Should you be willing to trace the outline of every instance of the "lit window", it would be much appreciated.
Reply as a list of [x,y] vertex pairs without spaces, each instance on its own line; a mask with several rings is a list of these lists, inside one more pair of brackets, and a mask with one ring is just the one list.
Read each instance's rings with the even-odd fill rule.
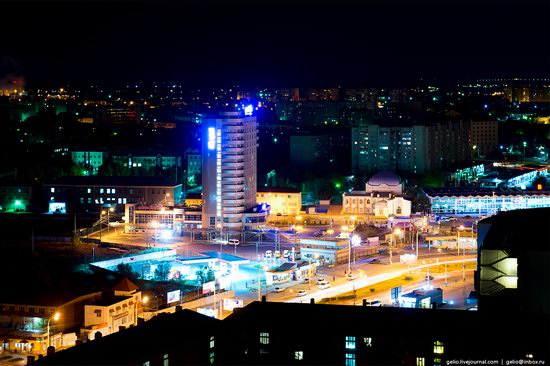
[[143,366],[150,366],[150,362],[148,361],[147,361],[143,363]]
[[416,366],[425,366],[425,359],[422,357],[417,357],[416,360]]
[[116,192],[117,191],[113,188],[111,191],[112,194],[115,194]]
[[351,353],[346,353],[345,356],[345,366],[355,366],[355,354]]
[[210,339],[210,348],[214,348],[215,344],[215,341],[214,336],[211,336]]
[[354,336],[346,336],[346,341],[345,345],[346,349],[355,349],[356,347],[356,341]]
[[209,360],[210,364],[214,364],[215,357],[215,353],[213,352],[211,352],[209,358]]
[[51,193],[55,193],[55,188],[52,187],[51,189]]
[[88,194],[91,193],[91,188],[88,188],[87,191]]
[[444,353],[444,349],[443,342],[439,341],[435,341],[434,344],[434,349],[433,353],[436,354],[442,354]]
[[303,360],[303,351],[295,351],[295,360]]
[[372,347],[372,338],[369,338],[365,337],[363,338],[364,344],[367,347]]
[[107,188],[106,193],[109,194],[111,193],[111,189]]
[[169,354],[164,354],[163,359],[163,366],[169,366]]
[[269,333],[260,333],[260,344],[269,344]]
[[100,194],[103,194],[104,193],[104,189],[102,188],[100,188]]

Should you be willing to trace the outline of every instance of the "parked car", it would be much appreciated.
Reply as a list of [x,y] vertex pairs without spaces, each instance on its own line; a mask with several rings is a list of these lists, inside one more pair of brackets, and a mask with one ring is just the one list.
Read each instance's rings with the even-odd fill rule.
[[323,278],[319,278],[318,280],[317,278],[316,284],[319,285],[327,281]]
[[430,275],[431,276],[426,275],[425,278],[426,281],[431,280],[435,279],[434,278],[434,277]]
[[377,258],[372,258],[374,259],[370,259],[368,262],[368,263],[373,264],[379,264],[380,262],[381,261]]
[[276,258],[280,258],[281,256],[281,252],[278,250],[277,249],[274,253],[274,257]]
[[296,296],[301,297],[299,296],[304,296],[306,295],[306,291],[304,290],[300,290],[296,292]]
[[230,239],[228,242],[229,245],[239,245],[240,243],[241,242],[237,239]]
[[272,252],[271,250],[267,250],[265,253],[265,258],[271,258],[272,256]]
[[283,256],[284,258],[288,258],[289,256],[289,250],[283,250]]
[[366,306],[369,306],[378,307],[382,306],[382,302],[379,300],[367,300],[366,302]]
[[318,285],[319,289],[325,289],[330,287],[330,283],[328,281],[324,281],[326,282],[323,282],[319,284]]
[[302,281],[304,283],[309,283],[310,279],[308,277],[304,277]]
[[348,273],[346,276],[347,280],[353,280],[357,278],[357,276],[356,275],[352,273]]

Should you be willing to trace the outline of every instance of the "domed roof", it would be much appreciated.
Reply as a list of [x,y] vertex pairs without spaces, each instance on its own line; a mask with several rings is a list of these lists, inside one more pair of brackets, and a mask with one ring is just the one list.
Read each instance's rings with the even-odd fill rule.
[[385,185],[390,186],[400,186],[402,181],[401,178],[392,172],[388,170],[384,170],[372,176],[368,181],[368,185],[375,186]]

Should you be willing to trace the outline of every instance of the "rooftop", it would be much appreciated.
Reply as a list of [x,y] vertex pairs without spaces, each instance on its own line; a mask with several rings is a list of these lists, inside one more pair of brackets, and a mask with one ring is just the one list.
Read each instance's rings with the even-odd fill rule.
[[550,195],[550,190],[523,190],[519,188],[513,188],[501,187],[495,188],[473,187],[460,187],[456,188],[422,188],[428,197],[449,197],[472,196],[504,196],[517,195],[521,196],[528,195]]
[[107,176],[70,176],[65,177],[61,177],[53,181],[46,183],[45,186],[52,185],[63,185],[86,186],[155,186],[172,187],[180,185],[164,177],[137,177],[125,176],[121,177]]
[[298,189],[290,187],[258,187],[257,190],[258,193],[270,192],[275,193],[300,193],[302,192]]

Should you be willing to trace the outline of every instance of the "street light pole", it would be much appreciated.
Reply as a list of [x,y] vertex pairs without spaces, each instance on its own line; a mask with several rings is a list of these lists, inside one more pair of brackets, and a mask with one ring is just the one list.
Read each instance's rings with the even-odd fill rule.
[[52,317],[51,315],[48,319],[47,326],[47,341],[48,347],[51,345],[50,340],[50,322],[53,318],[56,322],[60,317],[60,313],[56,312]]

